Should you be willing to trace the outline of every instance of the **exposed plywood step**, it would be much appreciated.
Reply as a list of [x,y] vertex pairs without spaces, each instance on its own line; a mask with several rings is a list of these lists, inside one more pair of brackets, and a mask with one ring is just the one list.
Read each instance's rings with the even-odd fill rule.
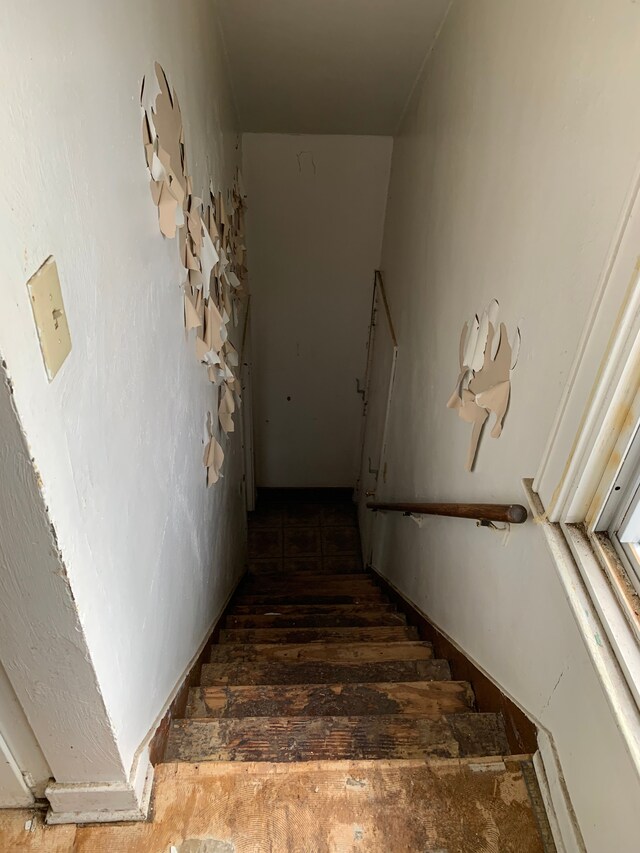
[[[363,610],[362,605],[344,604],[309,604],[305,605],[295,604],[283,604],[279,605],[263,604],[237,605],[230,609],[229,615],[280,615],[284,616],[293,615],[334,614],[360,614]],[[383,614],[396,611],[396,606],[389,602],[369,605],[365,612]]]
[[386,626],[384,627],[301,628],[245,629],[221,629],[220,634],[219,644],[234,643],[284,643],[333,642],[384,642],[393,643],[408,640],[418,640],[416,628],[399,626]]
[[240,592],[234,599],[234,603],[239,606],[249,606],[265,604],[275,607],[281,604],[300,605],[312,605],[321,604],[325,605],[340,604],[358,605],[363,604],[367,606],[372,602],[377,603],[389,603],[388,599],[378,588],[365,592],[315,592],[293,590],[289,592],[269,592],[245,594]]
[[[543,808],[536,802],[532,805],[529,793],[535,786],[534,770],[526,758],[407,761],[311,762],[282,765],[266,763],[216,763],[159,765],[155,772],[153,821],[125,824],[35,828],[35,849],[43,851],[60,836],[57,851],[75,849],[94,853],[165,853],[173,844],[177,849],[232,850],[236,853],[322,851],[326,853],[408,853],[446,851],[450,853],[549,853],[554,849]],[[15,838],[24,838],[25,814],[9,811],[0,815],[0,820],[16,823]],[[545,840],[540,837],[538,826],[544,826]],[[68,838],[75,832],[75,843]],[[186,839],[210,839],[197,842]]]
[[433,682],[313,685],[258,685],[194,688],[190,691],[186,717],[214,717],[219,718],[257,716],[360,716],[397,714],[407,716],[438,716],[445,714],[469,712],[473,709],[474,695],[468,682],[451,681]]
[[329,643],[325,642],[294,644],[225,644],[211,647],[210,663],[237,662],[291,661],[299,662],[316,660],[330,662],[372,662],[386,660],[429,660],[433,658],[433,650],[430,643],[420,641],[392,642],[373,642]]
[[347,717],[260,717],[217,719],[188,719],[174,721],[169,737],[166,761],[257,761],[292,762],[319,759],[361,760],[372,759],[425,759],[431,757],[448,758],[503,755],[509,751],[501,716],[495,714],[470,713],[449,715],[436,718],[376,715]]
[[406,625],[406,615],[395,612],[368,611],[361,608],[360,612],[341,613],[337,612],[318,614],[261,614],[257,615],[245,614],[232,614],[227,617],[225,622],[226,628],[263,628],[296,627],[304,628],[331,627],[381,626]]
[[360,661],[340,662],[312,661],[297,662],[287,661],[251,662],[247,663],[225,662],[204,664],[201,673],[201,686],[228,685],[326,684],[341,683],[400,682],[430,680],[448,680],[451,676],[448,662],[444,660],[400,660],[365,662]]

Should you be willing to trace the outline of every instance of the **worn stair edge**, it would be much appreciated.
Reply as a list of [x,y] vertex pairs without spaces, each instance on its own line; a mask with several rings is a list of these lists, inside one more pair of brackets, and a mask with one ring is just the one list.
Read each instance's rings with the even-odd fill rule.
[[282,595],[301,594],[306,596],[341,595],[369,595],[382,594],[382,590],[368,577],[363,576],[359,582],[351,580],[347,583],[339,580],[340,576],[327,576],[323,582],[316,579],[293,579],[289,583],[285,579],[270,581],[263,579],[255,580],[247,579],[243,580],[238,589],[239,596],[268,594],[275,595]]
[[280,762],[315,760],[320,758],[369,759],[488,756],[508,754],[508,745],[501,716],[496,714],[463,713],[437,717],[367,716],[345,717],[258,717],[219,719],[190,719],[173,721],[167,748],[167,760],[196,761],[234,760],[239,761],[270,760]]
[[445,714],[470,712],[474,706],[474,695],[468,682],[452,681],[314,685],[265,685],[255,686],[197,687],[190,690],[186,717],[193,718],[275,717],[280,716],[364,716],[370,715],[439,716]]
[[201,675],[201,686],[234,685],[319,684],[342,683],[398,682],[432,680],[450,680],[451,674],[447,660],[429,660],[401,660],[370,662],[334,662],[318,661],[294,662],[212,663],[203,665]]
[[361,609],[360,612],[355,611],[344,614],[339,612],[316,614],[276,614],[272,613],[262,614],[229,614],[225,620],[225,628],[285,628],[358,627],[406,626],[407,620],[404,614],[391,612],[385,613]]
[[239,592],[234,599],[234,603],[244,606],[251,606],[255,604],[268,604],[272,606],[278,604],[289,604],[294,605],[303,604],[346,604],[357,605],[363,603],[389,603],[389,599],[380,589],[357,593],[340,591],[336,592],[322,592],[292,591],[288,593],[279,593],[269,592],[258,594],[246,594]]
[[400,613],[395,604],[387,601],[381,601],[364,607],[360,604],[236,604],[229,608],[229,615],[248,616],[265,616],[271,613],[286,616],[293,614],[303,616],[311,616],[315,614],[321,616],[325,613],[361,613],[364,609],[366,613]]
[[[324,577],[328,575],[356,575],[372,578],[372,574],[362,566],[350,565],[342,567],[338,564],[329,566],[320,565],[307,568],[291,568],[284,565],[273,567],[259,564],[263,563],[268,564],[268,560],[263,561],[253,558],[249,562],[246,579],[257,579],[273,580],[297,577],[303,579],[311,576]],[[327,559],[318,557],[318,561]]]
[[356,627],[328,628],[283,628],[263,629],[257,628],[239,629],[221,629],[219,639],[219,644],[263,644],[267,643],[278,644],[295,644],[311,642],[389,642],[387,643],[418,640],[417,630],[413,627],[387,626],[379,628]]
[[342,587],[372,587],[378,589],[375,576],[367,572],[355,572],[350,574],[342,573],[327,573],[284,576],[277,574],[267,578],[262,576],[246,575],[241,583],[246,586],[258,586],[267,584],[275,586],[281,585],[285,587],[292,585],[318,587],[322,588],[334,585]]
[[397,771],[418,769],[427,767],[435,771],[439,769],[448,770],[471,768],[473,772],[478,774],[504,771],[519,772],[521,763],[532,763],[533,757],[530,753],[514,754],[507,753],[493,756],[472,756],[452,758],[432,757],[425,759],[320,759],[303,762],[294,762],[284,765],[280,762],[262,761],[241,762],[227,761],[199,763],[195,762],[182,762],[177,760],[165,761],[161,764],[172,764],[170,768],[160,766],[160,772],[166,772],[171,775],[178,775],[187,780],[196,781],[200,778],[235,776],[246,778],[249,774],[290,777],[292,774],[301,775],[316,771],[336,772],[350,776],[358,776],[357,771]]
[[[284,616],[293,615],[305,615],[337,613],[344,614],[360,614],[364,609],[361,605],[345,604],[317,604],[309,605],[287,604],[274,606],[267,604],[257,604],[255,605],[237,605],[230,608],[229,615],[280,615]],[[369,605],[365,612],[383,614],[397,611],[396,605],[388,602]]]
[[430,643],[423,641],[408,641],[404,642],[327,642],[296,643],[286,644],[264,643],[228,644],[211,647],[210,663],[239,662],[266,662],[271,661],[300,663],[306,661],[344,662],[349,663],[391,660],[429,660],[433,658],[433,648]]

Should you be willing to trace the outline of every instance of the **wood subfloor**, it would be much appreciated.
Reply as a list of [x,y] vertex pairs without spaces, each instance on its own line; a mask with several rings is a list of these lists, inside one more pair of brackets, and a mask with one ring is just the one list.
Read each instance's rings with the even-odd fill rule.
[[30,853],[170,853],[172,846],[180,853],[445,853],[542,853],[551,849],[541,838],[528,787],[533,774],[529,760],[513,756],[507,758],[423,761],[312,762],[292,764],[189,763],[160,765],[157,770],[152,819],[147,823],[77,827],[71,826],[46,827],[38,817],[31,833],[23,828],[29,812],[0,811],[0,850]]

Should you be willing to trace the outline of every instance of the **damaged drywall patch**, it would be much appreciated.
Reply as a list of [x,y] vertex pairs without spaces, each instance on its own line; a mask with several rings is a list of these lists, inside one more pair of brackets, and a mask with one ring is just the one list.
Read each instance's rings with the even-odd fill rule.
[[447,407],[457,410],[459,417],[472,425],[472,430],[466,463],[467,471],[473,470],[478,446],[485,422],[493,414],[494,420],[490,436],[497,439],[501,434],[511,395],[511,371],[515,368],[518,358],[521,340],[520,329],[516,328],[510,341],[505,323],[498,324],[499,303],[494,299],[481,316],[475,315],[470,323],[465,323],[462,330],[459,347],[459,372],[455,389],[447,403]]
[[181,283],[184,299],[184,326],[188,336],[195,330],[195,354],[216,390],[214,406],[218,416],[214,427],[210,418],[203,463],[207,471],[207,485],[211,486],[219,480],[225,454],[219,439],[235,431],[233,414],[240,405],[240,383],[234,369],[239,367],[238,352],[230,340],[229,325],[237,327],[246,290],[247,271],[244,238],[245,194],[239,169],[236,173],[231,193],[216,192],[210,178],[207,201],[193,194],[193,178],[188,174],[184,133],[178,98],[161,66],[155,63],[155,78],[150,82],[143,78],[140,95],[144,151],[149,172],[152,200],[157,208],[160,233],[167,239],[177,238],[181,263],[185,270],[185,280]]

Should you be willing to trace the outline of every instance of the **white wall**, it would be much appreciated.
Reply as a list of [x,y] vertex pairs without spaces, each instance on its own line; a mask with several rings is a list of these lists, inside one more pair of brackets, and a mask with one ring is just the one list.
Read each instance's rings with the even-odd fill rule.
[[244,176],[249,197],[248,246],[251,264],[254,359],[254,406],[257,480],[258,486],[353,486],[356,478],[362,398],[356,394],[356,378],[363,379],[374,270],[379,264],[392,141],[386,137],[247,134],[243,136]]
[[[4,668],[0,664],[0,741],[5,745],[6,751],[11,757],[11,761],[20,772],[20,776],[25,780],[38,797],[44,796],[45,787],[51,776],[50,770],[35,737]],[[10,799],[3,795],[2,786],[0,782],[0,803],[3,807]],[[1,776],[4,768],[0,768]]]
[[[64,562],[61,558],[43,496],[41,478],[33,463],[15,408],[15,401],[4,369],[0,366],[0,593],[0,652],[8,683],[0,676],[3,697],[0,701],[0,731],[13,763],[41,797],[51,777],[59,784],[98,783],[126,783],[147,775],[147,764],[143,761],[125,769],[97,679]],[[133,809],[137,804],[133,783],[126,793]],[[12,806],[12,799],[0,793],[0,807]],[[12,700],[12,691],[20,707],[16,709]]]
[[[188,160],[197,193],[204,194],[211,176],[215,187],[229,187],[239,152],[217,24],[209,0],[178,4],[165,0],[89,4],[77,1],[11,0],[3,5],[0,62],[4,172],[0,193],[0,349],[13,383],[14,398],[39,475],[91,659],[126,768],[229,594],[243,561],[244,515],[239,483],[242,463],[238,435],[227,446],[223,481],[207,491],[202,461],[205,412],[214,406],[214,392],[185,337],[177,244],[160,236],[143,153],[139,99],[141,79],[160,60],[180,98]],[[73,344],[72,352],[54,382],[46,382],[25,283],[50,253],[57,259]]]
[[[399,342],[399,359],[389,431],[387,484],[378,494],[382,499],[525,502],[519,481],[537,469],[584,322],[640,153],[640,114],[634,106],[640,72],[640,8],[630,3],[599,0],[525,3],[500,0],[461,0],[454,2],[395,141],[382,266]],[[500,536],[460,520],[428,519],[421,530],[407,519],[383,516],[377,522],[374,564],[552,734],[589,852],[637,850],[637,809],[640,787],[572,617],[540,532],[531,524],[512,531],[505,547]],[[501,439],[483,438],[473,475],[463,470],[470,428],[445,407],[458,373],[458,340],[463,322],[494,298],[500,301],[502,320],[522,328],[522,353],[513,377],[513,396]]]

